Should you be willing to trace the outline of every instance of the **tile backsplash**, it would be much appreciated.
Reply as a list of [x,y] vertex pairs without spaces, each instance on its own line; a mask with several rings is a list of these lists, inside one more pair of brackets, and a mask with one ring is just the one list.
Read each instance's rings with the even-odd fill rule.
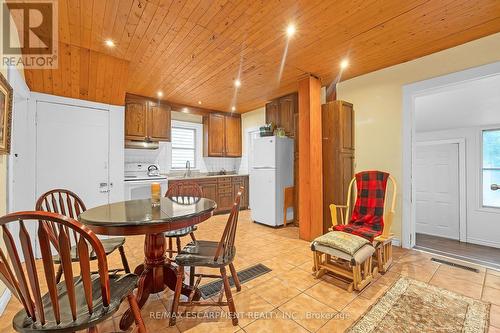
[[205,166],[205,170],[199,170],[202,172],[214,172],[219,171],[223,169],[227,171],[238,171],[240,168],[241,158],[227,158],[207,157],[202,157]]
[[[125,163],[136,162],[156,163],[160,165],[160,171],[164,173],[169,173],[171,170],[171,142],[159,142],[159,148],[154,150],[138,149],[125,149]],[[224,169],[227,171],[234,171],[239,172],[241,169],[241,158],[229,158],[207,157],[203,157],[200,151],[197,157],[196,163],[197,163],[196,169],[203,173],[208,172],[215,172]]]
[[158,149],[151,150],[143,149],[125,149],[125,163],[139,162],[155,164],[159,164],[161,172],[167,172],[170,168],[170,160],[171,142],[160,142]]

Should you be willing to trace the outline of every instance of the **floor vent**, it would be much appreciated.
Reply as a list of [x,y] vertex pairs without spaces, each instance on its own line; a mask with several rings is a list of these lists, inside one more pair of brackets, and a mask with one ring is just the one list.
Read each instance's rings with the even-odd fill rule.
[[[241,284],[242,284],[258,277],[271,271],[271,269],[266,266],[262,264],[258,264],[240,271],[237,274]],[[199,288],[203,298],[206,299],[210,297],[219,293],[222,287],[222,279],[218,279]],[[231,286],[234,287],[234,282],[232,277],[230,277],[229,280]]]
[[431,262],[432,261],[439,263],[444,264],[458,268],[464,269],[465,270],[474,272],[479,273],[479,271],[478,269],[463,265],[455,263],[441,259],[435,258],[431,258]]

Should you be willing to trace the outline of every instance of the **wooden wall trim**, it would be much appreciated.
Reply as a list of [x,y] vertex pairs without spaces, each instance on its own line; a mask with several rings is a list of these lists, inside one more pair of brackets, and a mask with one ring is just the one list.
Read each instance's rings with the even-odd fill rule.
[[322,123],[320,95],[321,83],[319,79],[310,76],[299,81],[299,142],[299,218],[300,222],[299,229],[299,238],[310,241],[323,233],[322,227],[323,223],[323,184],[322,161]]
[[212,113],[217,113],[222,114],[226,116],[231,116],[239,118],[241,117],[241,114],[237,113],[228,112],[197,107],[185,104],[177,103],[161,99],[127,92],[126,95],[126,99],[130,97],[143,99],[155,102],[161,101],[166,103],[170,106],[172,111],[182,112],[184,113],[202,116],[206,116]]

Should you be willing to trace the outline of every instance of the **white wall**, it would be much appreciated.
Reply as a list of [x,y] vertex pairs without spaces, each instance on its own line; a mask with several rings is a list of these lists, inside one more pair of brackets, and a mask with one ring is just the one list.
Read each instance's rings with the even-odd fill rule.
[[426,132],[421,132],[416,134],[416,141],[420,142],[453,139],[465,139],[466,151],[465,155],[466,159],[466,217],[467,221],[466,236],[467,242],[491,246],[500,247],[500,223],[500,209],[493,209],[483,208],[480,201],[481,185],[480,173],[481,165],[481,131],[482,127],[466,127],[446,130]]
[[[356,171],[371,169],[386,170],[395,177],[400,189],[403,185],[403,175],[410,170],[403,170],[403,151],[402,147],[403,127],[403,86],[408,84],[500,60],[500,32],[459,46],[438,52],[427,56],[350,79],[342,82],[338,86],[338,98],[353,103],[355,112],[355,125]],[[393,231],[401,240],[402,210],[402,196],[399,194],[393,227]],[[357,66],[353,61],[350,66]]]
[[265,123],[265,107],[261,107],[259,108],[245,113],[241,115],[242,133],[242,155],[240,167],[239,172],[244,174],[249,172],[248,163],[248,155],[247,148],[249,135],[249,131],[264,125]]

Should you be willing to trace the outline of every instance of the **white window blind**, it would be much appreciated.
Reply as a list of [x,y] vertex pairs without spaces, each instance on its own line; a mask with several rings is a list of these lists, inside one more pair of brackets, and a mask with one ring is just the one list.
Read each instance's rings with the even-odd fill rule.
[[195,168],[196,145],[195,143],[196,133],[196,129],[177,127],[172,127],[172,168],[185,168],[186,164],[186,161],[189,161],[191,168]]

